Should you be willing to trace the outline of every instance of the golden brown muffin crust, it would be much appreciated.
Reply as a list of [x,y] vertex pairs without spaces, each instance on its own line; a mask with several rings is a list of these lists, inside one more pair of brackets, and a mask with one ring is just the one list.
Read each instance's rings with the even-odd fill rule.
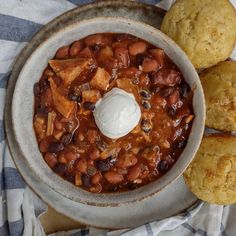
[[216,129],[226,131],[236,131],[236,62],[230,61],[219,63],[219,64],[203,72],[200,76],[205,96],[206,108],[206,126]]
[[184,178],[187,185],[194,194],[199,198],[210,203],[223,205],[228,204],[232,204],[236,202],[236,137],[231,135],[227,135],[213,134],[215,135],[205,136],[203,139],[199,150],[195,158],[184,173]]
[[236,38],[236,11],[232,5],[228,0],[206,0],[202,1],[196,0],[177,0],[176,2],[167,13],[162,23],[161,30],[168,35],[179,44],[186,53],[196,68],[207,68],[227,59],[231,53],[234,47]]

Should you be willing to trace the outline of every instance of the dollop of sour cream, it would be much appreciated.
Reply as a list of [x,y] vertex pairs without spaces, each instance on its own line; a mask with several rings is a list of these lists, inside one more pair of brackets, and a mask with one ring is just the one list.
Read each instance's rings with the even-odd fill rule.
[[102,133],[106,136],[110,138],[115,139],[122,137],[126,135],[133,129],[137,126],[141,117],[141,112],[140,108],[133,95],[133,94],[127,92],[121,89],[117,88],[113,88],[113,89],[105,94],[103,98],[102,98],[96,103],[94,113],[93,113],[95,120],[97,126]]

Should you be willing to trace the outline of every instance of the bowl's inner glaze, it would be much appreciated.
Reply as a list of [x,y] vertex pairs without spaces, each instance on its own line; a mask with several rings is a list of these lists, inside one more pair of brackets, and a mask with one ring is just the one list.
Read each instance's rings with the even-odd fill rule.
[[[184,53],[176,44],[159,31],[147,25],[125,19],[113,18],[99,18],[82,22],[72,25],[57,33],[41,44],[33,53],[26,63],[19,76],[14,93],[12,110],[13,118],[13,125],[15,134],[22,151],[32,169],[39,178],[39,179],[47,184],[56,191],[73,200],[88,204],[105,206],[106,205],[115,205],[140,200],[159,191],[175,179],[181,174],[192,159],[197,150],[203,133],[204,125],[204,99],[202,89],[196,72]],[[105,32],[128,33],[136,36],[149,42],[159,48],[163,48],[166,53],[181,71],[186,81],[194,92],[193,97],[193,106],[195,117],[187,145],[179,159],[170,171],[160,179],[133,191],[121,193],[109,194],[92,194],[74,186],[53,173],[42,158],[38,148],[32,124],[34,103],[33,87],[40,77],[44,68],[46,67],[49,59],[53,57],[57,49],[64,45],[69,44],[79,38],[83,38],[91,34]]]

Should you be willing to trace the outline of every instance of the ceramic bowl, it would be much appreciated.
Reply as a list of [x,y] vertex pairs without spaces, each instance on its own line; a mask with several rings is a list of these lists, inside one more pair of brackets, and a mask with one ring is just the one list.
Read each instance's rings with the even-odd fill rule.
[[[38,46],[27,60],[18,77],[13,96],[12,103],[12,118],[14,134],[22,153],[31,169],[38,178],[38,181],[42,181],[55,191],[72,200],[80,203],[98,206],[116,206],[142,200],[159,192],[180,176],[193,158],[200,144],[204,129],[205,109],[204,97],[203,92],[198,75],[193,66],[186,55],[177,44],[160,31],[148,25],[139,22],[121,18],[103,17],[105,18],[95,18],[70,25],[52,35],[44,41]],[[158,47],[162,48],[165,52],[180,69],[186,81],[193,91],[193,106],[195,117],[187,145],[176,163],[163,177],[153,182],[135,190],[120,193],[98,194],[88,192],[77,187],[63,179],[52,171],[47,165],[39,151],[32,123],[33,119],[34,100],[33,89],[34,84],[38,81],[49,60],[53,57],[57,49],[74,41],[92,34],[105,32],[118,33],[126,33],[131,34],[145,40]]]

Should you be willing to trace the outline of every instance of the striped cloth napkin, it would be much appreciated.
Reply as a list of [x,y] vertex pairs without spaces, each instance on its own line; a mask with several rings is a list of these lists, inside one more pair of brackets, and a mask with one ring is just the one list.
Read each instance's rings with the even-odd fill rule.
[[[1,200],[0,204],[0,236],[19,236],[23,235],[28,236],[41,236],[45,235],[38,218],[40,214],[46,211],[46,205],[27,187],[14,165],[5,140],[3,125],[3,116],[7,81],[15,58],[31,37],[36,32],[44,25],[57,16],[81,4],[86,3],[93,2],[93,0],[0,0],[0,157],[0,196]],[[138,236],[149,236],[158,235],[167,236],[174,235],[189,236],[193,235],[216,236],[236,235],[236,226],[234,222],[236,215],[236,206],[234,205],[227,207],[206,204],[201,201],[183,214],[162,220],[149,223],[134,229],[129,229],[107,232],[92,228],[79,230],[75,230],[70,232],[61,232],[51,235],[58,236],[103,235],[116,236],[118,235],[129,236],[133,235]],[[173,4],[174,0],[143,0],[142,2],[156,4],[161,7],[167,9]],[[232,58],[236,59],[236,49],[232,55]],[[232,0],[232,3],[236,5],[236,0]]]

